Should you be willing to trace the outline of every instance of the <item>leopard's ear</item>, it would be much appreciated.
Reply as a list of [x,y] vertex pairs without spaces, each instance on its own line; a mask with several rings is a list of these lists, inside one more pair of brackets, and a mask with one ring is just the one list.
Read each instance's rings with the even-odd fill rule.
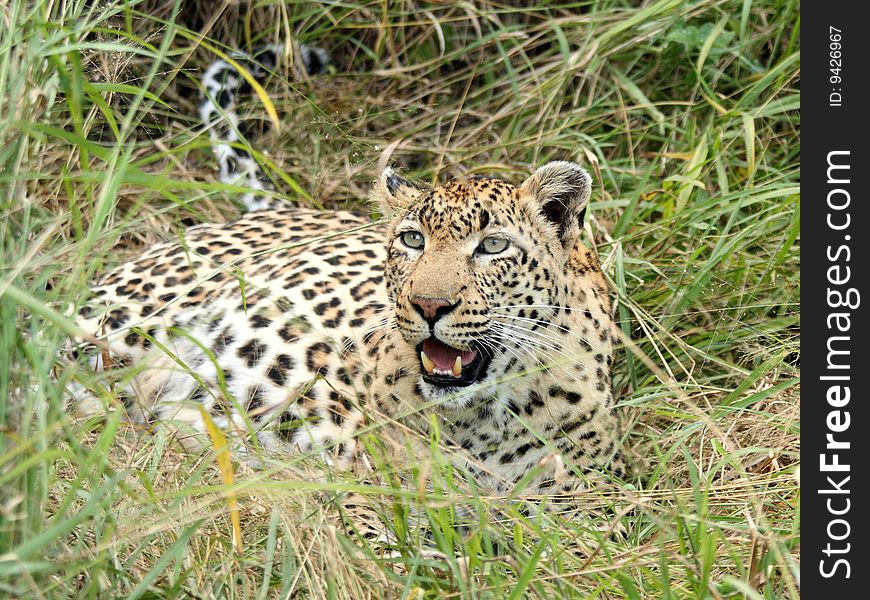
[[409,207],[420,198],[426,192],[425,188],[412,183],[398,176],[391,167],[386,167],[375,182],[370,195],[372,202],[376,204],[382,214],[390,215]]
[[528,198],[534,207],[556,230],[558,236],[566,248],[572,247],[582,227],[588,202],[590,197],[592,185],[591,177],[587,171],[575,163],[564,161],[554,161],[546,164],[540,168],[521,185],[520,194]]

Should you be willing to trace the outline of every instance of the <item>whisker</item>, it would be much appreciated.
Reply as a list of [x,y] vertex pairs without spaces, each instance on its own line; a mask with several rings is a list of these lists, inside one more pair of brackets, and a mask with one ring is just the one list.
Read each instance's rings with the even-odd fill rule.
[[498,331],[505,332],[509,334],[518,341],[527,342],[540,347],[555,350],[559,348],[554,341],[547,338],[531,338],[527,336],[531,333],[534,333],[519,327],[501,323],[493,323],[493,327]]
[[511,341],[526,348],[537,350],[548,359],[552,360],[555,353],[570,361],[577,360],[563,351],[558,347],[542,340],[534,339],[530,339],[527,337],[521,337],[519,336],[528,333],[515,328],[513,329],[501,329]]
[[558,305],[536,304],[517,304],[513,305],[502,305],[491,307],[492,311],[503,309],[528,308],[532,308],[553,309],[556,311],[576,311],[578,312],[588,310],[584,308],[575,308]]
[[521,350],[530,358],[540,365],[544,366],[538,354],[543,354],[545,358],[551,358],[547,352],[540,351],[549,349],[542,346],[536,346],[526,339],[518,337],[511,330],[495,328],[493,331],[499,338],[504,339],[512,343],[517,349]]
[[[541,330],[534,330],[514,324],[495,321],[492,323],[501,327],[509,327],[515,332],[530,336],[536,336],[534,339],[547,342],[551,344],[556,348],[560,348],[564,346],[564,340],[560,337]],[[578,339],[585,342],[583,338],[578,336]]]
[[[578,333],[566,327],[558,325],[545,321],[537,319],[533,319],[526,317],[521,317],[496,313],[490,313],[495,318],[507,319],[539,325],[546,329],[555,329],[572,336],[576,338],[591,348],[590,344],[586,338]],[[527,328],[527,330],[538,332],[539,331]]]

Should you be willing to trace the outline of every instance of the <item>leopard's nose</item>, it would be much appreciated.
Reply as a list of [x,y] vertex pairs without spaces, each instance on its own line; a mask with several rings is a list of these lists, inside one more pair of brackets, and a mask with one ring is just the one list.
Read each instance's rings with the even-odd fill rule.
[[452,302],[447,299],[422,296],[413,296],[411,301],[414,308],[432,328],[439,319],[448,314],[458,306],[461,301]]

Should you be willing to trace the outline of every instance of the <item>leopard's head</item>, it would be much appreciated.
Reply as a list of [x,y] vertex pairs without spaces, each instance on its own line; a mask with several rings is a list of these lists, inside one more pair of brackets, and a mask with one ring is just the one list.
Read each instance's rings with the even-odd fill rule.
[[441,409],[460,409],[476,398],[492,395],[492,387],[511,375],[536,368],[553,343],[548,324],[558,307],[563,306],[571,286],[566,265],[579,235],[591,189],[591,178],[585,170],[571,162],[550,162],[539,169],[519,187],[496,179],[478,178],[456,180],[430,188],[413,184],[397,175],[391,168],[384,171],[374,186],[373,196],[383,213],[392,216],[387,242],[388,254],[385,272],[389,296],[393,303],[395,323],[406,345],[401,358],[420,372],[419,388],[426,399],[439,401]]

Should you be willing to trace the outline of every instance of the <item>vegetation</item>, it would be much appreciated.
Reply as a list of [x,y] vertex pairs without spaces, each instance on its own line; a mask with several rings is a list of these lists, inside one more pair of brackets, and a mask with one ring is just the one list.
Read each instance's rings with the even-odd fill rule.
[[[799,5],[792,0],[602,0],[537,2],[532,10],[510,2],[232,2],[153,0],[11,0],[0,4],[0,577],[0,594],[13,597],[380,598],[799,598],[799,452]],[[144,430],[124,422],[120,410],[98,420],[76,421],[63,409],[71,383],[99,387],[105,376],[68,357],[69,336],[78,333],[73,317],[95,277],[157,240],[179,235],[191,223],[233,218],[238,188],[217,183],[207,135],[196,119],[197,73],[221,51],[273,43],[315,43],[329,49],[336,60],[329,73],[308,79],[291,60],[266,84],[281,127],[267,127],[263,100],[253,94],[245,111],[264,125],[250,135],[282,197],[316,206],[361,208],[380,162],[404,166],[406,175],[427,181],[482,172],[518,182],[549,159],[571,159],[589,166],[597,182],[585,235],[603,259],[627,343],[614,374],[635,470],[618,505],[624,536],[602,533],[585,518],[558,522],[511,513],[498,522],[487,509],[492,499],[451,493],[450,474],[436,451],[411,468],[432,471],[438,494],[402,489],[373,452],[373,475],[364,482],[307,461],[273,462],[261,470],[220,468],[214,452],[191,454],[180,449],[165,429]],[[402,537],[393,554],[342,532],[332,494],[363,492]],[[480,524],[462,539],[449,527],[455,503],[476,506]],[[423,511],[435,533],[430,541],[414,538],[408,507]],[[590,504],[609,501],[590,492]]]

